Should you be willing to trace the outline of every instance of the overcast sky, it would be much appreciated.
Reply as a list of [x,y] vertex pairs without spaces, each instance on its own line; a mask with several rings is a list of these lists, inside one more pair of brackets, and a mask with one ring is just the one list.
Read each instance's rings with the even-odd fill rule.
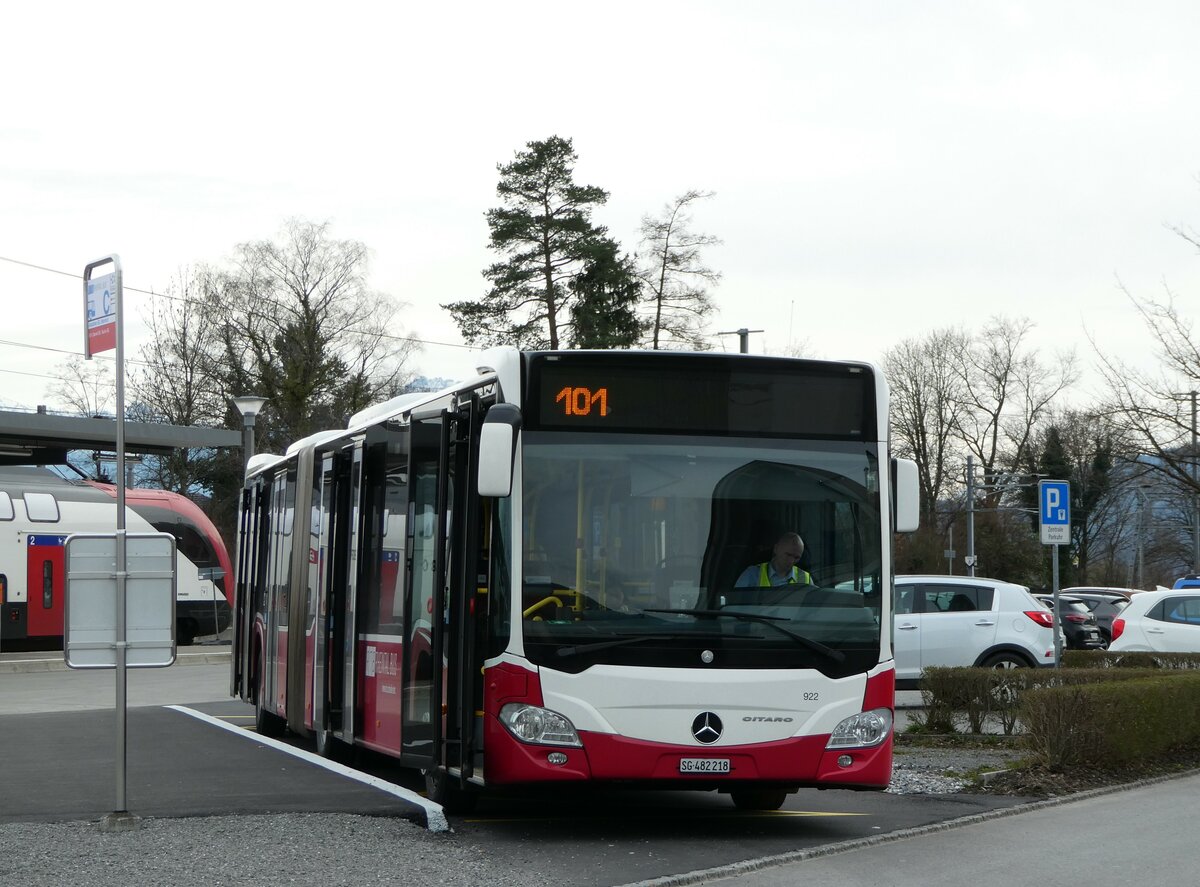
[[[1200,5],[1181,2],[688,2],[380,4],[338,3],[23,3],[4,8],[0,32],[0,405],[30,408],[46,401],[47,379],[84,338],[80,274],[89,260],[120,254],[127,288],[164,291],[180,266],[225,260],[238,242],[274,237],[288,216],[330,222],[333,237],[363,241],[373,250],[372,285],[408,303],[400,333],[428,340],[415,368],[434,376],[465,376],[472,360],[442,303],[481,296],[489,253],[484,211],[496,205],[497,168],[528,142],[555,134],[574,139],[577,180],[612,193],[596,217],[628,251],[637,247],[639,219],[690,188],[717,192],[696,210],[694,228],[723,239],[704,259],[723,273],[710,330],[760,329],[751,350],[779,352],[798,344],[814,357],[878,359],[889,345],[937,326],[977,328],[993,313],[1034,320],[1039,348],[1076,347],[1084,363],[1094,362],[1086,332],[1108,353],[1143,363],[1152,349],[1120,284],[1139,296],[1159,297],[1168,284],[1193,319],[1200,304],[1200,257],[1167,226],[1200,226]],[[127,357],[136,357],[146,296],[127,290]],[[736,335],[717,346],[737,350]]]

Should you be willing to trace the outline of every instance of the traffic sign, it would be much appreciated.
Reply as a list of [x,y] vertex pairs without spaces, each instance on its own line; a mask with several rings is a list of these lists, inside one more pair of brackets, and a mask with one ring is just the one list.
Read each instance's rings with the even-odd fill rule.
[[1057,480],[1041,480],[1039,484],[1039,516],[1040,540],[1043,544],[1054,545],[1070,544],[1070,505],[1069,482]]

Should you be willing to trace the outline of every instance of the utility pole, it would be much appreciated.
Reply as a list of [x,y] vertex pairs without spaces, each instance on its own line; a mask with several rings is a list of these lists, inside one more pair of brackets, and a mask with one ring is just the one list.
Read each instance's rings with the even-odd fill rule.
[[765,330],[751,330],[744,327],[734,331],[724,331],[717,334],[720,335],[739,335],[739,347],[740,353],[747,354],[749,353],[748,335],[752,333],[761,333]]
[[967,526],[966,555],[964,561],[967,568],[967,576],[975,577],[976,562],[974,538],[974,520],[975,512],[974,501],[975,497],[974,484],[974,460],[973,455],[968,455],[967,460]]
[[1192,567],[1191,573],[1195,575],[1200,573],[1200,496],[1197,492],[1200,487],[1197,478],[1197,461],[1200,456],[1197,449],[1197,391],[1193,389],[1190,393],[1191,403],[1191,453],[1192,461],[1191,470],[1193,486],[1191,517],[1193,536]]

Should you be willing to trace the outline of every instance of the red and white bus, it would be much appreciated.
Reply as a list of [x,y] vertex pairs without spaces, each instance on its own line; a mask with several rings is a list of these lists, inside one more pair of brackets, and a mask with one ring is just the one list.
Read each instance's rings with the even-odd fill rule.
[[[36,649],[62,647],[65,575],[63,558],[65,538],[74,533],[114,532],[116,528],[116,490],[113,485],[67,477],[48,467],[0,465],[0,649]],[[126,494],[126,527],[131,532],[166,532],[175,536],[178,555],[176,642],[190,645],[197,636],[218,633],[229,627],[231,619],[230,595],[232,580],[230,560],[216,527],[196,504],[180,494],[131,487]]]
[[[312,734],[322,754],[347,744],[369,748],[424,771],[430,795],[451,810],[467,809],[481,791],[512,786],[589,783],[727,791],[740,809],[776,809],[798,787],[884,789],[891,775],[895,675],[891,641],[892,533],[916,529],[916,466],[888,455],[886,384],[872,365],[742,355],[620,351],[523,353],[503,348],[484,352],[478,377],[434,394],[405,395],[353,417],[348,426],[299,441],[284,455],[252,459],[240,519],[232,693],[255,705],[259,731]],[[791,530],[807,543],[801,565],[813,582],[766,588],[736,586],[745,567],[771,558],[773,542]]]

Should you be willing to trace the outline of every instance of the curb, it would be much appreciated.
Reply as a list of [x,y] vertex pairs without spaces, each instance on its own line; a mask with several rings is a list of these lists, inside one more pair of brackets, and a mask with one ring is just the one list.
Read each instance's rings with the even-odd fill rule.
[[[34,673],[70,671],[60,653],[55,656],[48,656],[25,658],[0,659],[0,673]],[[227,648],[201,652],[178,652],[174,666],[202,665],[229,665],[231,657],[231,651]],[[15,657],[23,654],[7,654]]]

